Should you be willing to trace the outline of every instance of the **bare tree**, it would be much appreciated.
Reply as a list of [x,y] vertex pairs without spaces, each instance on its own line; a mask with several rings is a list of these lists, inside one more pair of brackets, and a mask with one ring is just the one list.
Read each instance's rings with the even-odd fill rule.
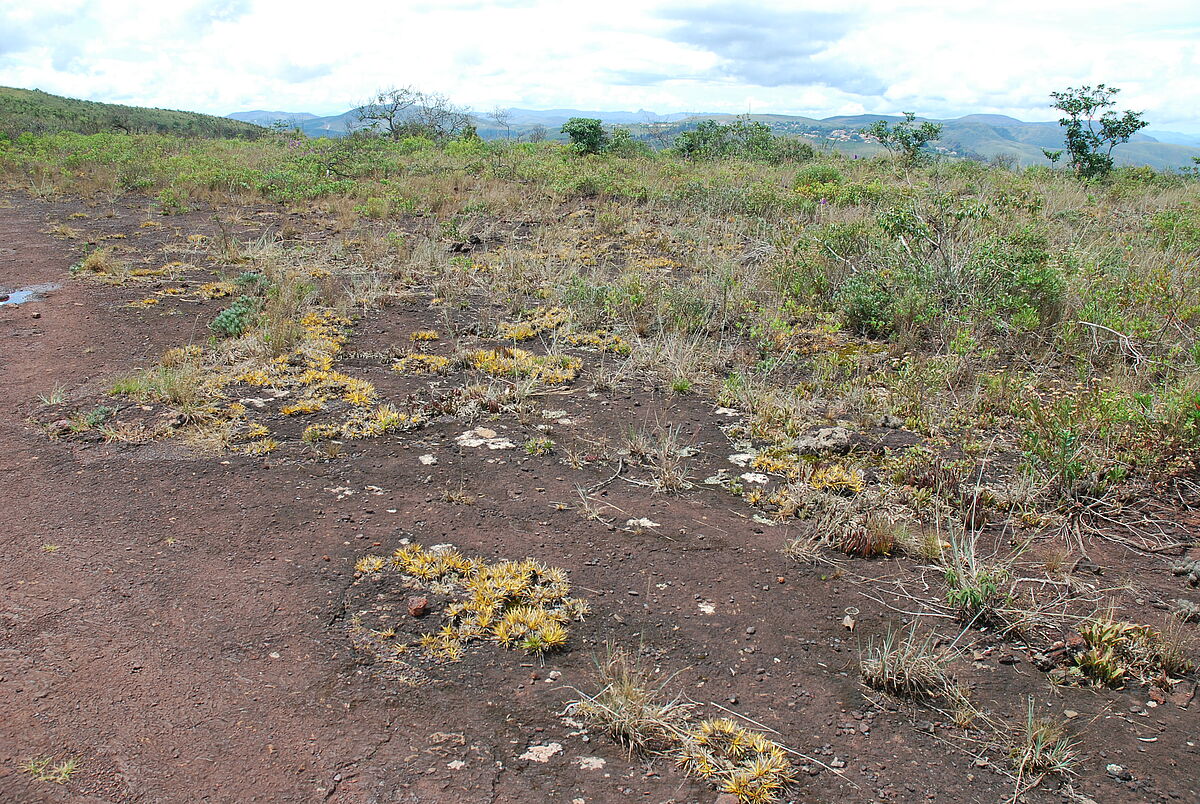
[[672,144],[673,138],[673,125],[665,121],[656,120],[648,112],[643,114],[643,123],[647,136],[654,142],[656,149],[661,150],[668,148]]
[[530,142],[541,142],[545,140],[547,135],[546,127],[540,124],[537,124],[531,128],[528,136]]
[[419,99],[413,110],[412,121],[420,132],[435,139],[447,139],[460,135],[471,122],[470,107],[454,105],[445,94],[437,93],[418,93]]
[[363,129],[397,140],[410,136],[426,136],[436,139],[446,139],[459,135],[471,123],[470,108],[454,105],[445,94],[423,92],[411,86],[381,91],[358,110],[358,119]]
[[487,116],[497,127],[505,130],[506,134],[506,139],[511,138],[511,120],[509,110],[497,105]]
[[411,109],[421,101],[423,94],[411,86],[380,90],[375,97],[358,109],[358,119],[362,128],[385,135],[394,140],[398,140],[409,134],[411,123]]

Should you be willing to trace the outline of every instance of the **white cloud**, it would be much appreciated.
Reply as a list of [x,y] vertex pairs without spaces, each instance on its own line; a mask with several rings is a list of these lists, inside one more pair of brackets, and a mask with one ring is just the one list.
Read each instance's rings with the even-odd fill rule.
[[344,111],[384,86],[412,84],[484,110],[500,105],[670,111],[769,111],[815,115],[909,110],[936,117],[977,112],[1005,113],[1026,119],[1050,119],[1049,91],[1098,81],[1122,87],[1121,106],[1145,111],[1154,128],[1200,129],[1200,6],[1172,0],[1137,7],[1125,2],[955,2],[877,0],[839,5],[835,15],[826,2],[731,3],[727,0],[683,5],[677,0],[609,0],[603,3],[569,3],[553,0],[316,3],[303,0],[42,0],[0,0],[0,85],[32,87],[76,97],[222,113],[257,108],[330,114]]

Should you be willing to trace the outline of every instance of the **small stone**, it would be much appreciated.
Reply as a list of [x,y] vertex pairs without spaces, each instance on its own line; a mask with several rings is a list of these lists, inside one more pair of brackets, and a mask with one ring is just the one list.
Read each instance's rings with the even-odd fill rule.
[[413,617],[421,617],[428,613],[429,607],[429,602],[427,597],[421,596],[414,596],[407,599],[407,606],[409,615]]
[[838,758],[834,758],[829,763],[831,768],[840,769],[846,767],[846,762]]
[[1129,781],[1133,779],[1132,773],[1122,766],[1115,763],[1111,763],[1106,766],[1106,772],[1111,776],[1122,781]]
[[1065,717],[1068,719],[1073,719],[1079,717],[1079,712],[1069,709],[1063,711],[1064,718]]
[[803,455],[819,455],[829,453],[845,452],[849,449],[851,441],[851,434],[845,427],[833,427],[831,428],[822,428],[812,433],[798,437],[795,442],[796,451]]

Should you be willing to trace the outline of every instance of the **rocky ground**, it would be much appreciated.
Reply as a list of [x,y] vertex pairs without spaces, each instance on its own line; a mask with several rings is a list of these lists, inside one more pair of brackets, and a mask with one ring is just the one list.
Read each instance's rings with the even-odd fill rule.
[[[11,291],[43,285],[35,297],[0,306],[0,629],[0,801],[681,802],[716,801],[718,793],[665,758],[636,757],[568,711],[568,703],[594,688],[595,661],[609,641],[639,650],[708,716],[739,717],[793,752],[798,781],[786,795],[790,801],[1004,801],[1021,791],[1005,748],[935,710],[868,690],[859,680],[860,645],[928,609],[918,600],[936,596],[937,573],[916,559],[847,559],[801,566],[781,553],[795,527],[775,524],[703,478],[744,474],[725,430],[740,412],[636,382],[601,392],[588,380],[601,358],[593,350],[572,350],[584,366],[577,381],[538,391],[522,416],[431,414],[420,428],[349,442],[336,454],[320,454],[300,441],[301,421],[268,407],[262,415],[282,444],[266,454],[209,453],[172,438],[125,444],[58,424],[108,405],[115,420],[153,424],[170,411],[111,399],[112,378],[155,363],[166,350],[206,339],[205,325],[225,302],[192,298],[187,292],[213,277],[192,236],[220,234],[205,213],[166,218],[152,227],[138,205],[44,201],[13,194],[0,208],[0,286]],[[1111,690],[1051,685],[1043,669],[1046,648],[959,625],[937,613],[962,654],[956,672],[995,718],[1020,721],[1028,704],[1067,723],[1083,755],[1073,774],[1022,794],[1028,801],[1200,801],[1200,726],[1194,681]],[[358,560],[416,542],[494,561],[530,558],[564,570],[591,613],[571,625],[568,649],[540,658],[484,641],[469,646],[458,663],[414,659],[405,673],[355,644],[354,619],[387,603],[412,633],[436,630],[446,599],[430,594],[428,615],[405,621],[404,590],[363,585]],[[374,356],[444,322],[425,298],[413,296],[361,314],[336,362],[339,371],[371,382],[387,401],[428,392],[428,377],[393,371]],[[1076,576],[1082,589],[1123,588],[1149,611],[1194,593],[1170,568],[1182,558],[1142,553],[1101,541]],[[71,277],[70,268],[88,242],[117,244],[133,263],[195,262],[177,301],[161,293],[179,279],[113,284]],[[675,493],[652,493],[653,475],[615,457],[628,428],[674,429],[693,484]],[[245,209],[235,233],[246,240],[281,227],[277,212]],[[854,434],[854,449],[881,449],[907,435],[894,422]],[[65,781],[42,780],[27,767],[38,758],[79,763]],[[315,238],[331,231],[332,221],[314,214],[288,223]],[[539,437],[555,441],[548,455],[529,454],[524,445]],[[1194,528],[1194,514],[1176,505],[1175,520]],[[163,301],[134,307],[150,293]]]

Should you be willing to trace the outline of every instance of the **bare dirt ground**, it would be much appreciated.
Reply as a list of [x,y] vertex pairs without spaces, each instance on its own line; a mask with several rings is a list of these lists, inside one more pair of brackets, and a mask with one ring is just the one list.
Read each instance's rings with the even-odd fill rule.
[[[127,308],[143,290],[72,279],[67,269],[81,256],[81,242],[52,236],[48,228],[78,210],[90,217],[68,221],[92,240],[123,233],[122,248],[160,258],[172,239],[214,228],[205,214],[170,218],[162,228],[142,229],[143,208],[51,202],[14,195],[0,203],[0,287],[62,284],[39,300],[0,309],[0,801],[210,802],[708,802],[718,795],[663,760],[630,759],[618,745],[561,715],[575,688],[590,688],[595,656],[606,640],[645,648],[710,715],[732,709],[771,730],[773,738],[804,755],[792,801],[996,802],[1010,799],[1015,785],[996,749],[969,743],[940,715],[866,693],[858,680],[858,644],[902,617],[912,602],[898,591],[923,584],[920,567],[903,559],[800,568],[780,553],[787,529],[756,522],[719,490],[699,487],[679,495],[654,495],[620,480],[595,492],[606,523],[580,517],[576,487],[594,487],[613,475],[609,464],[570,469],[554,457],[456,446],[463,421],[436,421],[418,431],[358,442],[343,456],[329,460],[292,448],[263,457],[198,455],[170,442],[134,446],[79,439],[52,440],[31,423],[42,395],[61,384],[70,400],[101,400],[113,376],[154,363],[166,349],[194,340],[222,302],[177,307],[177,314]],[[431,667],[420,685],[402,685],[351,647],[345,623],[355,560],[373,549],[389,553],[406,538],[492,559],[533,557],[566,570],[593,612],[572,630],[570,649],[544,661],[483,644],[458,663]],[[1144,688],[1110,691],[1052,687],[1021,645],[990,643],[987,634],[971,634],[974,656],[965,678],[985,700],[1019,717],[1028,695],[1053,715],[1070,710],[1085,756],[1069,793],[1050,782],[1025,796],[1030,801],[1200,802],[1200,720],[1194,686],[1177,687],[1169,701],[1150,701]],[[669,421],[700,449],[695,472],[700,478],[725,464],[724,417],[703,400],[636,388],[606,395],[573,391],[543,400],[542,408],[562,410],[553,431],[560,443],[594,443],[624,426]],[[385,395],[402,392],[403,378],[351,355],[384,347],[435,321],[426,304],[411,302],[365,314],[340,369],[374,381]],[[1183,594],[1163,559],[1113,550],[1094,553],[1111,584],[1127,578],[1145,590],[1147,605]],[[65,785],[38,781],[19,767],[31,757],[78,758],[79,770]],[[532,424],[503,419],[487,425],[518,444],[537,432]],[[279,221],[248,216],[238,235],[252,238]],[[448,488],[475,497],[470,505],[446,501]],[[1125,779],[1104,770],[1111,763],[1128,770]],[[625,526],[644,516],[653,526]]]

